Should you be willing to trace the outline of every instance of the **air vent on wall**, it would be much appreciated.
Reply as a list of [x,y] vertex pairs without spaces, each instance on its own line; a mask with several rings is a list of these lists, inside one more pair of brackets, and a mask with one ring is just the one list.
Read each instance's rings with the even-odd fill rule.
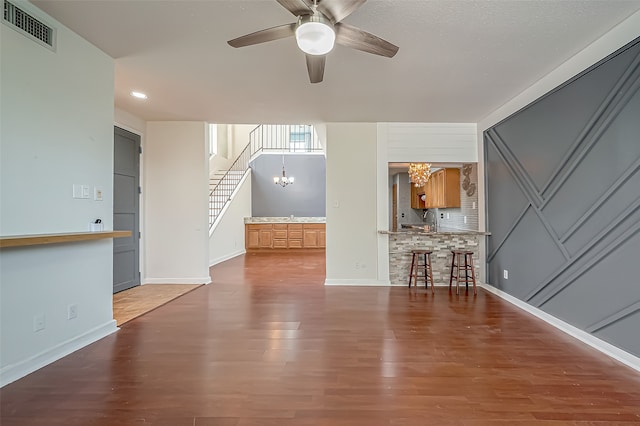
[[55,29],[47,25],[30,14],[8,1],[4,0],[4,14],[3,21],[18,31],[48,48],[55,50]]

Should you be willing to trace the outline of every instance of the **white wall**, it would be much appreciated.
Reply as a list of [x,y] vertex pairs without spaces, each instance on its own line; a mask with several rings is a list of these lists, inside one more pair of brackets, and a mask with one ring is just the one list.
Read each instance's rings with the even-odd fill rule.
[[477,162],[477,132],[475,123],[379,123],[379,133],[387,145],[387,162],[432,162],[436,163],[459,162]]
[[146,131],[144,183],[145,187],[145,196],[144,201],[146,237],[144,241],[146,257],[146,275],[143,279],[144,283],[166,283],[189,284],[210,282],[208,267],[209,258],[208,253],[208,124],[203,122],[148,122]]
[[247,125],[243,124],[219,124],[218,139],[218,147],[224,146],[223,153],[211,157],[209,165],[211,175],[218,171],[223,171],[228,169],[232,164],[249,142],[249,134],[257,126],[252,124]]
[[[376,285],[382,283],[378,278],[378,266],[377,251],[378,243],[376,206],[377,202],[377,127],[375,123],[329,123],[326,127],[327,214],[326,284]],[[385,222],[389,214],[384,214]]]
[[[113,105],[114,65],[112,59],[28,3],[21,1],[19,6],[57,29],[57,49],[54,53],[4,25],[0,25],[0,88],[1,92],[0,185],[0,234],[7,235],[87,231],[89,222],[101,217],[107,230],[112,229],[113,163]],[[99,241],[3,249],[0,254],[0,384],[4,385],[116,330],[112,314],[112,240]],[[72,184],[80,184],[103,189],[103,201],[72,198]],[[45,315],[45,329],[34,333],[33,324],[35,315]],[[69,304],[78,305],[78,317],[72,320],[66,318]]]
[[233,161],[237,157],[247,145],[249,142],[249,136],[252,130],[253,130],[258,126],[254,124],[235,124],[230,126],[229,133],[231,137],[230,146],[230,156]]
[[209,265],[211,266],[245,253],[245,234],[244,217],[251,217],[251,172],[249,171],[240,183],[232,196],[229,204],[223,212],[219,222],[210,237],[209,242]]

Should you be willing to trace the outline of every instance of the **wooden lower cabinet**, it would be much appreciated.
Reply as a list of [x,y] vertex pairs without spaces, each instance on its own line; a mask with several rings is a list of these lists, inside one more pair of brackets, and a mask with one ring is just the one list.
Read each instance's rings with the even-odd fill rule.
[[287,224],[277,223],[275,224],[245,224],[245,247],[247,250],[258,249],[289,249],[312,248],[326,248],[326,229],[325,224],[311,223],[299,223]]
[[250,224],[245,226],[245,245],[246,249],[272,248],[272,224]]
[[326,228],[324,224],[304,224],[303,229],[304,239],[303,243],[305,248],[326,248]]
[[287,224],[273,224],[272,233],[272,248],[288,248],[287,239],[288,232],[287,228]]
[[303,248],[303,226],[300,222],[295,224],[287,224],[288,230],[288,241],[287,248]]

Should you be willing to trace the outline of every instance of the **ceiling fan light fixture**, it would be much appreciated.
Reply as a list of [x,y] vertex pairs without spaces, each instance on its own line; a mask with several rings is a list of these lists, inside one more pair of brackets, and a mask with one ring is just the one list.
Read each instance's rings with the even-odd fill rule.
[[295,32],[296,39],[298,46],[304,53],[312,55],[324,55],[330,52],[333,48],[335,41],[335,32],[331,23],[321,15],[315,14],[300,17]]

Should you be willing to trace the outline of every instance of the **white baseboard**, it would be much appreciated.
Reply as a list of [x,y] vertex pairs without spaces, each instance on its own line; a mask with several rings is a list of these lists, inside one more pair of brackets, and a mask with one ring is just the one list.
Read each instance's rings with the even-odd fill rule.
[[237,251],[215,259],[214,260],[210,260],[210,264],[209,265],[210,267],[218,264],[231,259],[238,256],[242,255],[246,253],[246,249],[242,249]]
[[488,284],[481,284],[481,287],[518,307],[523,310],[532,314],[558,329],[588,345],[610,357],[640,372],[640,358],[633,355],[594,336],[547,313]]
[[36,355],[14,364],[3,367],[0,371],[0,388],[19,379],[84,347],[101,339],[118,330],[115,320],[111,320],[106,323],[82,334],[59,344]]
[[391,286],[390,281],[386,280],[364,279],[325,279],[325,285],[328,286]]
[[146,278],[142,284],[210,284],[211,280],[210,276],[206,276],[208,277],[194,278]]

